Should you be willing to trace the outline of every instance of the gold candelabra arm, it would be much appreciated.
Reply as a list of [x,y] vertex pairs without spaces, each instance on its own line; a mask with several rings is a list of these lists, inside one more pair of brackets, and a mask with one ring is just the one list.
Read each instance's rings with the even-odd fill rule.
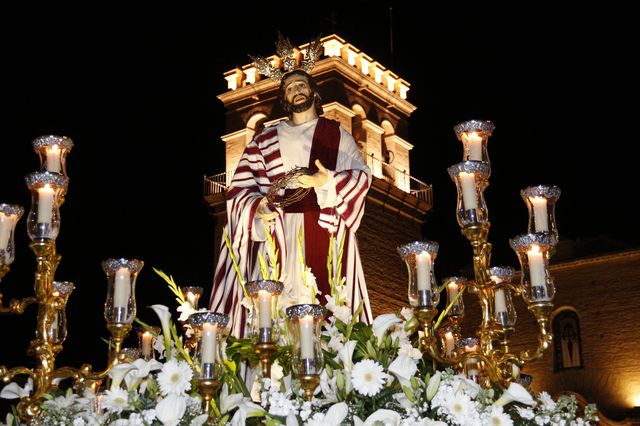
[[435,363],[446,364],[451,364],[455,360],[448,360],[442,357],[438,349],[437,342],[433,328],[433,320],[437,312],[436,308],[419,307],[414,309],[414,314],[419,322],[423,332],[422,345],[424,349]]
[[492,246],[487,240],[490,227],[489,221],[481,224],[475,224],[464,226],[461,230],[462,234],[470,241],[473,251],[473,260],[475,280],[478,286],[483,287],[492,281],[490,279],[489,269]]
[[89,381],[97,381],[106,378],[110,370],[119,363],[124,361],[121,351],[124,338],[128,335],[133,325],[129,323],[113,323],[107,325],[107,327],[112,336],[111,341],[113,346],[109,355],[108,365],[104,370],[97,372],[93,372],[93,367],[89,364],[83,364],[78,372],[81,374],[80,382]]
[[528,308],[535,316],[539,326],[538,346],[534,351],[526,350],[522,351],[517,357],[523,362],[528,362],[539,359],[550,346],[553,340],[553,336],[549,326],[549,316],[553,308],[553,304],[549,302],[538,302],[530,305]]
[[8,306],[4,306],[2,302],[2,293],[0,293],[0,314],[23,314],[27,306],[37,303],[37,298],[31,296],[21,299],[11,299]]

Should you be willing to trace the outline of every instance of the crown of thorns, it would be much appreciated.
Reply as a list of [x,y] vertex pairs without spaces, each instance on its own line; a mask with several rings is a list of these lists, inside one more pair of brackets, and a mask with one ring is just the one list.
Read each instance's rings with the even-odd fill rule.
[[308,73],[314,68],[315,63],[322,53],[322,44],[320,40],[320,35],[310,42],[305,53],[302,57],[299,64],[296,59],[296,53],[290,41],[282,36],[278,31],[278,39],[276,43],[276,49],[277,55],[280,59],[282,64],[280,67],[276,67],[267,59],[261,56],[248,55],[253,61],[256,69],[259,73],[279,82],[280,82],[285,74],[296,69],[300,69]]

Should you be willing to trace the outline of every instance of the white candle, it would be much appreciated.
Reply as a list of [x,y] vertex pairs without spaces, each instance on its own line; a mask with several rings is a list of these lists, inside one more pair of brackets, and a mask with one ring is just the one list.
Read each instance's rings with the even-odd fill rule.
[[152,334],[148,331],[145,331],[142,335],[142,356],[146,359],[151,358],[152,354],[152,346],[153,338]]
[[452,353],[454,348],[454,344],[455,344],[454,338],[451,332],[446,332],[445,335],[445,350],[446,356],[450,356]]
[[449,302],[453,301],[456,296],[458,292],[458,286],[456,283],[452,282],[447,285],[447,290],[449,301]]
[[468,152],[468,159],[474,161],[482,161],[482,138],[478,135],[476,131],[469,133],[464,133],[467,144]]
[[203,326],[201,346],[201,363],[215,363],[215,356],[217,345],[217,324],[205,323],[204,322]]
[[299,319],[300,331],[301,355],[301,359],[305,359],[314,358],[314,343],[313,339],[314,335],[313,330],[314,324],[312,316],[307,315]]
[[47,172],[59,173],[62,168],[62,164],[60,161],[60,155],[61,153],[60,148],[57,144],[47,148]]
[[17,221],[17,215],[13,214],[6,215],[2,212],[0,212],[0,250],[7,250],[10,237],[13,230]]
[[258,294],[259,304],[258,308],[259,312],[259,328],[272,328],[271,305],[271,301],[272,297],[270,292],[263,290],[259,290]]
[[462,190],[463,205],[465,210],[477,209],[475,177],[474,173],[460,172],[460,178]]
[[494,307],[496,315],[501,313],[505,313],[507,312],[506,301],[504,290],[505,289],[500,288],[495,290],[494,302],[495,306]]
[[467,363],[468,367],[467,374],[469,378],[478,376],[479,375],[478,364],[478,360],[475,358],[468,358]]
[[533,197],[529,197],[530,202],[532,203],[534,216],[534,224],[535,232],[548,232],[547,200],[546,198],[538,196]]
[[114,291],[114,308],[127,308],[131,290],[130,285],[130,271],[126,268],[119,268],[116,272],[115,276]]
[[431,290],[431,271],[432,261],[430,253],[423,251],[421,253],[417,254],[416,259],[417,291],[425,290]]
[[537,245],[532,245],[531,249],[527,253],[530,277],[531,285],[534,286],[543,287],[546,285],[545,274],[545,267],[544,263],[543,254]]
[[41,223],[50,224],[52,220],[53,212],[53,207],[55,191],[49,184],[45,184],[43,187],[38,189],[38,202],[37,223]]
[[189,291],[186,296],[187,300],[191,305],[194,309],[197,309],[196,302],[196,296],[193,292]]

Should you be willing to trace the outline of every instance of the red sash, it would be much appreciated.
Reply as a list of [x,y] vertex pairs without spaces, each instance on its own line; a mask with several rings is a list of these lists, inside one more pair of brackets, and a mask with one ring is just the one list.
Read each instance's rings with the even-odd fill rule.
[[[330,290],[328,282],[327,257],[329,245],[329,234],[327,230],[321,227],[318,223],[320,212],[315,191],[311,190],[304,198],[284,208],[285,213],[305,213],[304,222],[305,260],[316,278],[318,289],[325,295],[330,295]],[[339,122],[321,117],[319,117],[314,133],[308,166],[314,174],[318,170],[314,160],[319,159],[328,170],[335,170],[339,151],[340,137]],[[285,190],[285,197],[288,195]]]

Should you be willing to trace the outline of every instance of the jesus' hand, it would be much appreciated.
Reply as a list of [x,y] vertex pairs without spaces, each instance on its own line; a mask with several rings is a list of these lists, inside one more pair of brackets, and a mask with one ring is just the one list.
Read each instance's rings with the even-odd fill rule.
[[320,160],[315,160],[315,165],[318,167],[318,171],[312,175],[303,175],[298,177],[298,182],[302,188],[317,188],[321,187],[326,184],[329,178],[329,172],[323,165]]

